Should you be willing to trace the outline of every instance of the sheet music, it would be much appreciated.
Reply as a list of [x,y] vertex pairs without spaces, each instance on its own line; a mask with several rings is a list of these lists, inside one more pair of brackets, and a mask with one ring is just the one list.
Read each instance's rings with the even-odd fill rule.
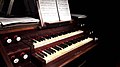
[[54,0],[39,0],[39,4],[40,8],[39,6],[40,9],[38,10],[42,16],[41,20],[42,18],[42,22],[54,23],[59,21],[59,19],[56,5],[56,1]]
[[67,21],[71,20],[70,10],[69,7],[68,0],[57,0],[57,4],[60,18],[61,21]]
[[6,25],[14,23],[32,23],[30,22],[34,23],[32,22],[38,23],[39,21],[39,19],[31,18],[32,17],[27,17],[15,18],[8,18],[0,17],[0,23],[1,21],[2,25]]

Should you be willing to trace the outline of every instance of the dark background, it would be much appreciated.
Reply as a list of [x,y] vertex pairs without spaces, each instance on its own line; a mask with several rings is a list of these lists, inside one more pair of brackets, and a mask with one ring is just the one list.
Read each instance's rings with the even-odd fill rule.
[[96,34],[98,35],[100,40],[101,40],[101,44],[99,44],[99,47],[94,54],[92,59],[90,60],[91,64],[90,64],[91,66],[89,67],[116,67],[116,64],[118,64],[120,58],[119,53],[119,46],[118,39],[117,39],[119,35],[118,33],[118,29],[119,29],[117,17],[118,13],[118,6],[117,2],[113,1],[109,1],[97,0],[88,0],[90,1],[86,0],[69,0],[70,10],[71,8],[71,13],[83,14],[87,15],[88,24],[92,24],[91,25],[94,29]]

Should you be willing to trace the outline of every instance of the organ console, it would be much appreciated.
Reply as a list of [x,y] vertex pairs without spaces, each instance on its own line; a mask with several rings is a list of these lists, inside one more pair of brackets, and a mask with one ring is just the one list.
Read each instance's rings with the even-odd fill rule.
[[[72,21],[68,21],[63,23],[60,23],[46,24],[46,26],[42,27],[39,26],[39,24],[29,25],[25,26],[24,24],[20,26],[11,27],[3,28],[0,29],[0,59],[1,57],[4,61],[5,67],[26,67],[24,66],[31,67],[63,67],[73,61],[77,58],[86,53],[92,49],[97,45],[98,39],[95,35],[94,37],[94,31],[89,28],[86,24],[82,22],[80,23],[77,21],[73,19]],[[0,63],[2,63],[1,60]]]
[[72,61],[76,58],[80,56],[85,53],[91,49],[96,46],[97,40],[98,39],[94,37],[96,36],[91,35],[93,34],[93,31],[87,30],[82,30],[82,26],[80,29],[80,26],[73,23],[68,23],[68,25],[61,25],[57,27],[53,27],[41,29],[35,28],[37,29],[26,30],[15,32],[6,32],[5,34],[1,34],[1,38],[2,44],[3,45],[7,55],[9,58],[11,62],[15,67],[20,65],[20,66],[25,64],[29,61],[30,64],[31,62],[37,66],[50,67],[63,66]]

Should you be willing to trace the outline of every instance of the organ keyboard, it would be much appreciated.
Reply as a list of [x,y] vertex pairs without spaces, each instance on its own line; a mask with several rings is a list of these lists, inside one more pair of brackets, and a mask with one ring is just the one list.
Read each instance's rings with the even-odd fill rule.
[[[33,38],[32,41],[33,46],[34,46],[33,48],[34,52],[32,54],[34,61],[39,62],[38,65],[36,62],[35,64],[39,66],[42,65],[44,67],[57,67],[61,66],[60,67],[65,65],[74,59],[70,59],[73,58],[75,59],[76,58],[80,56],[80,55],[84,53],[84,50],[86,53],[88,49],[89,50],[95,46],[96,42],[97,39],[95,37],[91,36],[93,32],[93,31],[91,32],[80,30],[77,28],[72,29],[68,29],[69,27],[68,25],[67,31],[62,32],[58,31],[60,32],[55,34],[50,34],[49,36],[41,37],[38,36],[37,38]],[[62,28],[58,27],[58,29],[62,29],[64,27],[65,29],[65,26],[61,27]],[[57,29],[56,30],[57,32]],[[68,57],[69,56],[71,57]]]
[[36,48],[47,45],[48,44],[61,40],[66,38],[79,34],[84,32],[80,30],[77,31],[64,34],[63,33],[57,36],[52,35],[55,37],[49,37],[47,40],[47,38],[41,41],[36,41],[38,40],[32,39],[36,42],[33,43],[34,47],[35,48]]
[[[76,41],[76,43],[74,42],[73,44],[71,41],[66,43],[67,44],[62,44],[54,46],[55,47],[50,47],[46,49],[39,52],[37,52],[34,54],[41,58],[43,58],[46,62],[47,63],[52,62],[50,61],[54,60],[59,57],[66,54],[67,53],[77,48],[78,48],[83,45],[87,43],[88,43],[94,39],[91,38],[87,38],[81,41],[77,41],[79,42]],[[75,40],[71,40],[73,41],[77,40],[76,38]]]
[[29,30],[29,28],[21,29],[23,30],[19,29],[17,31],[17,27],[13,32],[13,29],[6,28],[5,30],[9,30],[6,32],[3,30],[1,30],[0,37],[3,47],[4,45],[5,52],[7,56],[11,62],[7,63],[10,64],[8,65],[13,64],[14,67],[18,67],[20,66],[22,67],[27,66],[32,64],[32,67],[40,67],[38,66],[47,67],[62,67],[69,63],[75,59],[79,57],[83,54],[90,50],[91,49],[96,46],[97,42],[97,38],[94,36],[92,35],[94,34],[93,31],[86,27],[85,23],[84,26],[81,26],[81,24],[74,22],[75,23],[68,22],[64,25],[63,23],[62,25],[58,24],[56,27],[56,25],[53,27],[40,29],[31,27]]

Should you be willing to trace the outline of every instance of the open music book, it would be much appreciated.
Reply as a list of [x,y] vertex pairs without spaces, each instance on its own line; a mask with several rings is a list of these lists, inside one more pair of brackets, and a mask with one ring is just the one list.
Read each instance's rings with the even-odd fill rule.
[[71,16],[69,6],[68,0],[38,0],[37,3],[38,10],[40,19],[41,20],[41,24],[43,27],[44,23],[56,23],[64,21],[70,21],[71,20]]

